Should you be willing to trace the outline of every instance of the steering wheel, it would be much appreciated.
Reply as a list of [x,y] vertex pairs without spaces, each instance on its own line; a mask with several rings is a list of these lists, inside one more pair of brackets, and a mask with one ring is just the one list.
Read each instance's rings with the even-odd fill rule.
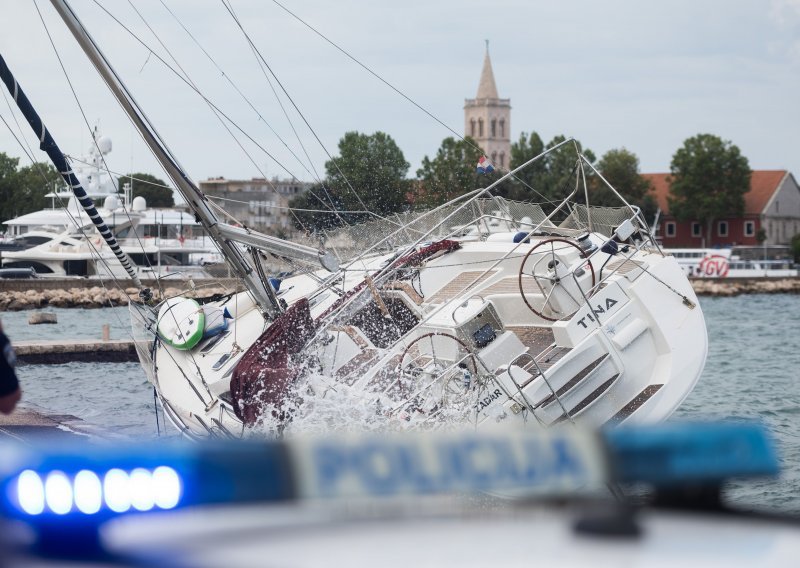
[[[547,321],[557,321],[570,316],[576,312],[580,306],[581,302],[573,297],[563,284],[562,279],[565,275],[558,275],[558,264],[566,265],[560,258],[556,243],[561,243],[578,251],[580,258],[587,258],[585,265],[588,266],[592,279],[592,288],[596,282],[594,269],[590,259],[588,259],[583,249],[572,241],[565,238],[554,237],[544,240],[532,247],[522,260],[518,275],[519,290],[523,300],[528,308],[536,315]],[[528,300],[525,293],[523,283],[523,276],[529,276],[533,278],[545,299],[541,309],[537,310]],[[575,309],[568,313],[562,311],[556,308],[552,301],[553,294],[557,288],[563,289],[565,293],[575,304]],[[537,250],[542,254],[533,264],[530,274],[525,273],[526,263]],[[547,310],[558,317],[551,317],[543,313]],[[547,262],[544,271],[540,268],[543,262]],[[546,283],[549,291],[545,290],[541,283]],[[563,250],[565,246],[558,247]]]
[[[453,334],[432,332],[422,335],[411,342],[402,353],[398,366],[400,371],[398,381],[409,380],[401,387],[407,396],[419,399],[421,410],[426,411],[432,410],[451,399],[460,398],[476,386],[478,373],[476,359],[466,344]],[[434,338],[443,338],[454,342],[460,346],[466,354],[458,366],[450,358],[446,359],[441,356],[441,346],[438,355],[434,344]],[[430,352],[415,356],[411,350],[415,348],[419,351],[420,342],[430,341]],[[471,375],[470,384],[466,384],[468,375]]]

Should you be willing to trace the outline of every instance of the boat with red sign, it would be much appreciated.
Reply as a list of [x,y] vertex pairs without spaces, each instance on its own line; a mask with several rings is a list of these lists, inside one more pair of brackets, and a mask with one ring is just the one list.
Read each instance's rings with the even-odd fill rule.
[[664,249],[665,253],[673,256],[688,276],[699,278],[772,278],[795,277],[799,275],[798,268],[788,253],[788,247],[731,247],[733,248]]

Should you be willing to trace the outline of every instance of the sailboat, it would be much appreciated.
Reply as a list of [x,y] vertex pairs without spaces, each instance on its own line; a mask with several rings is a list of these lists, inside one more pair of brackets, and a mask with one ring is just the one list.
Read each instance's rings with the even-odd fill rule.
[[[594,426],[666,420],[692,390],[703,369],[708,350],[704,317],[688,280],[675,259],[662,253],[638,210],[611,187],[572,140],[566,140],[482,188],[478,188],[435,209],[386,217],[328,232],[324,250],[314,243],[283,240],[221,220],[179,163],[66,2],[53,0],[54,6],[241,282],[245,291],[204,299],[174,297],[157,304],[146,289],[131,314],[140,360],[170,422],[189,438],[239,437],[257,433],[279,434],[299,428],[326,430],[342,423],[377,429],[426,429],[468,424],[478,428],[501,426],[539,428],[571,423]],[[553,152],[570,145],[575,147],[575,184],[550,207],[501,199],[496,187]],[[584,185],[589,170],[621,199],[619,208],[591,208]],[[280,280],[269,272],[271,258],[291,261],[297,272]]]

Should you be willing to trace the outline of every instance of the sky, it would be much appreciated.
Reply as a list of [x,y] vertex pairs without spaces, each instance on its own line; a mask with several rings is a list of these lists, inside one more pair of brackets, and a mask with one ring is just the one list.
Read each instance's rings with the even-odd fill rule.
[[[754,169],[787,169],[800,177],[800,0],[673,0],[539,1],[407,0],[400,2],[357,0],[281,0],[284,5],[461,135],[464,99],[475,97],[487,38],[500,97],[512,99],[511,136],[514,142],[522,132],[537,131],[546,142],[558,134],[576,137],[598,156],[613,148],[625,147],[639,156],[642,172],[668,172],[671,157],[687,137],[708,132],[737,144]],[[266,74],[222,0],[71,0],[71,4],[188,173],[196,181],[218,176],[237,179],[265,176],[314,181],[345,131],[386,132],[396,140],[415,174],[424,155],[432,156],[451,132],[336,50],[271,0],[227,0],[255,46],[292,100],[272,94],[282,88]],[[107,163],[114,172],[149,172],[167,179],[48,1],[0,0],[4,23],[0,52],[64,152],[79,157],[90,147],[90,128],[97,124],[115,145]],[[104,7],[173,68],[167,48],[206,99],[223,111],[238,127],[220,120],[201,97],[100,8]],[[4,124],[0,124],[0,151],[30,161]],[[19,137],[17,126],[5,99],[0,101],[0,115]],[[23,133],[38,159],[44,159],[25,123]],[[56,52],[69,74],[75,96],[62,70]],[[201,50],[180,24],[198,40]]]

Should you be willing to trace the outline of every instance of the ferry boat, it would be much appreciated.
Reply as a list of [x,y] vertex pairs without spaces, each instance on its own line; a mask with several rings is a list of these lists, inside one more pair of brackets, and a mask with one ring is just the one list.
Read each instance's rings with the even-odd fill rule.
[[663,249],[665,253],[673,256],[688,276],[696,278],[766,278],[797,277],[799,274],[797,265],[792,261],[789,247],[732,247],[730,248],[703,248]]

